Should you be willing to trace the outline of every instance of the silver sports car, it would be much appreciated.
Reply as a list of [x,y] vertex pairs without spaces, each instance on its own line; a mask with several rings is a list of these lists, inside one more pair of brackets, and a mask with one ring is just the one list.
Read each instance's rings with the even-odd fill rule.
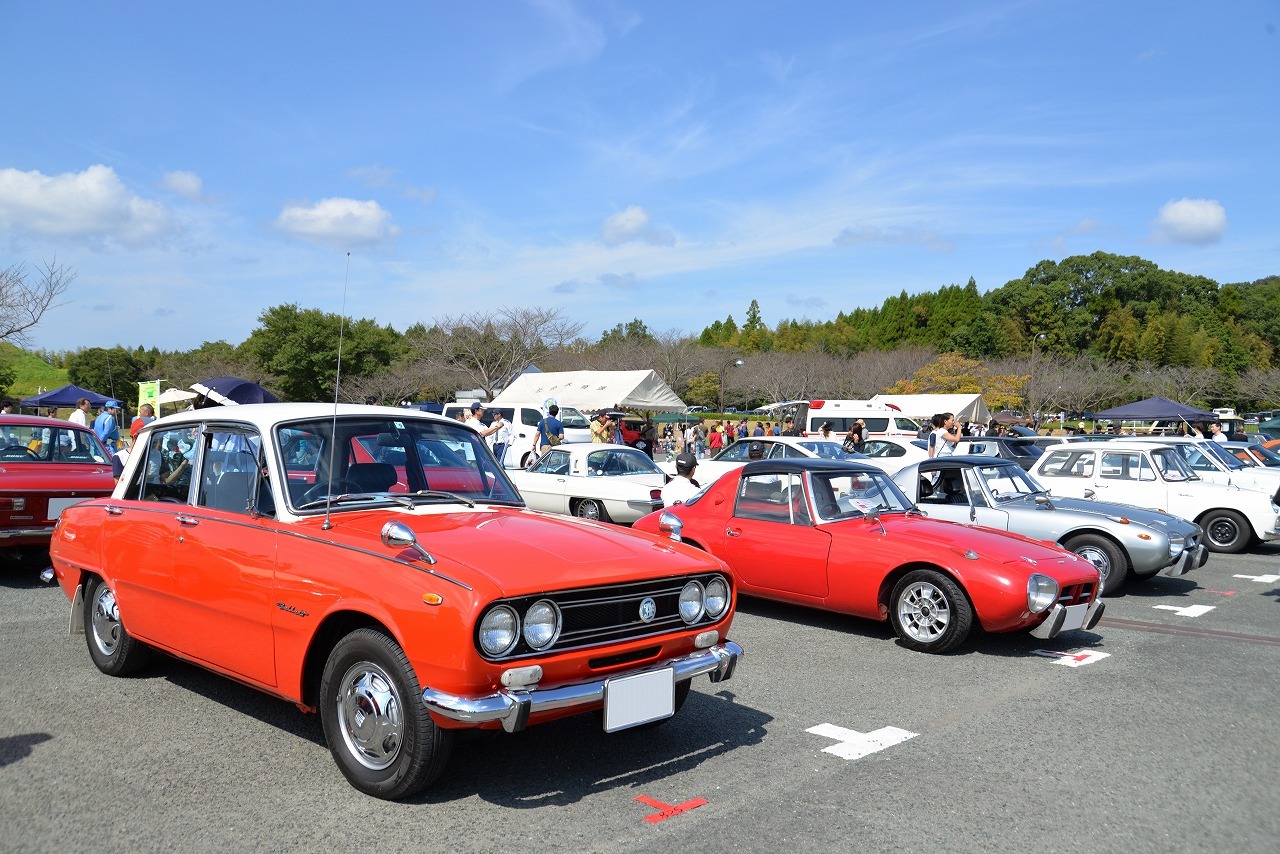
[[1199,525],[1164,512],[1091,500],[1053,497],[1014,461],[977,456],[944,456],[906,466],[894,476],[894,480],[931,518],[972,523],[1014,532],[1036,539],[1054,542],[1094,563],[1103,579],[1103,595],[1115,593],[1130,575],[1147,578],[1158,573],[1177,577],[1204,564],[1208,554]]

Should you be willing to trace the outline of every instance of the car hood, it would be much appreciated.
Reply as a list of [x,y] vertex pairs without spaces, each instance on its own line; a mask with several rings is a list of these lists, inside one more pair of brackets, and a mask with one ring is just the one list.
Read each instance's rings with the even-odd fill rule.
[[[987,528],[933,519],[912,514],[889,514],[881,517],[887,536],[901,537],[914,543],[927,543],[962,555],[971,550],[984,558],[1003,563],[1030,559],[1043,566],[1059,565],[1074,568],[1077,563],[1075,556],[1056,546],[1018,534]],[[876,524],[856,519],[850,521],[854,524]]]
[[[723,564],[714,557],[661,538],[602,523],[520,509],[478,507],[473,510],[442,513],[420,513],[390,510],[334,514],[332,530],[320,531],[321,519],[307,519],[299,525],[314,529],[314,535],[392,557],[397,553],[380,542],[382,526],[392,520],[403,522],[413,530],[420,545],[437,558],[436,571],[474,587],[493,586],[495,596],[517,596],[558,589],[609,584],[656,577],[723,570]],[[404,558],[415,561],[417,555],[409,550]]]
[[[1120,516],[1133,522],[1184,536],[1194,533],[1198,526],[1180,517],[1157,510],[1118,503],[1063,497],[1050,497],[1054,510],[1049,512],[1083,513],[1093,517],[1115,518]],[[1032,498],[1024,498],[1013,502],[1003,503],[997,507],[1006,508],[1012,505],[1033,508],[1037,506]]]

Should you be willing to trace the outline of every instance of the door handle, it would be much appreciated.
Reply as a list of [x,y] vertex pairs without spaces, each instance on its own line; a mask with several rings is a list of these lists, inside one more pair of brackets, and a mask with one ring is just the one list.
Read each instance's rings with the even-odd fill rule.
[[109,505],[104,508],[104,511],[110,515],[117,516],[123,515],[124,509],[113,505]]
[[175,518],[180,525],[196,527],[199,523],[199,519],[184,514],[180,514]]
[[741,532],[738,530],[731,527],[726,527],[725,532],[726,536],[731,537],[737,537],[741,536]]

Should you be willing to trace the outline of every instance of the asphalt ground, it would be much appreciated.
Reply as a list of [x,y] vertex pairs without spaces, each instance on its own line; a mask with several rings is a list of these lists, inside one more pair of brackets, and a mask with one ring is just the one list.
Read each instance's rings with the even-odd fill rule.
[[[67,635],[68,601],[35,578],[41,561],[0,563],[0,851],[301,851],[347,847],[385,851],[503,851],[515,849],[591,851],[888,851],[1275,852],[1280,836],[1280,546],[1260,546],[1241,556],[1219,556],[1183,579],[1155,579],[1111,600],[1098,628],[1042,642],[1025,635],[976,636],[957,654],[938,657],[907,651],[882,624],[754,600],[742,602],[732,635],[748,655],[732,681],[717,686],[700,677],[681,714],[655,731],[605,735],[590,714],[513,734],[468,734],[458,739],[445,777],[418,800],[394,804],[363,796],[346,784],[325,748],[318,716],[167,657],[138,677],[114,680],[93,668],[81,637]],[[875,732],[884,748],[855,759],[823,751],[840,743],[826,731],[856,745]]]

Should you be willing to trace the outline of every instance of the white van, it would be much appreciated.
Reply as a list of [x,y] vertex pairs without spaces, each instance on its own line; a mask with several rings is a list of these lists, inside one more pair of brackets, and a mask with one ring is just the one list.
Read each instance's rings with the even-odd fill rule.
[[[505,455],[504,464],[506,468],[522,468],[526,466],[533,451],[534,436],[538,425],[547,413],[536,403],[503,405],[491,408],[487,403],[480,401],[485,408],[482,423],[489,426],[494,412],[501,411],[505,420],[510,423],[516,434],[513,444]],[[561,406],[557,417],[563,422],[566,443],[591,442],[589,420],[577,408]],[[471,404],[476,401],[466,400],[445,404],[443,415],[456,420],[461,412],[465,418],[469,416]]]
[[885,405],[865,400],[835,400],[815,399],[797,407],[796,420],[805,436],[820,436],[823,423],[830,423],[833,437],[842,438],[860,417],[866,426],[866,437],[891,436],[908,436],[915,438],[921,427],[916,421]]

